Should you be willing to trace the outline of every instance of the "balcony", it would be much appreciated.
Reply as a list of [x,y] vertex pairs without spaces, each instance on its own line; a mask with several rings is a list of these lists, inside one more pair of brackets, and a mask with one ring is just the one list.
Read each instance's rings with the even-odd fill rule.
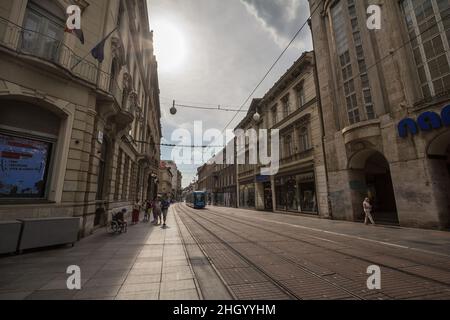
[[373,119],[375,120],[370,120],[357,123],[343,129],[342,132],[344,139],[345,144],[347,145],[357,141],[366,140],[373,137],[381,137],[381,123],[379,119]]
[[[54,67],[55,71],[62,71],[71,76],[86,82],[97,89],[105,93],[110,94],[110,89],[113,88],[110,75],[100,70],[96,64],[85,60],[81,57],[74,53],[72,49],[65,45],[63,39],[54,38],[48,35],[35,31],[24,28],[0,17],[0,47],[3,47],[18,54],[23,58],[28,59],[30,63],[43,63],[45,67]],[[116,101],[121,102],[119,91],[116,91]]]
[[298,162],[298,161],[310,158],[313,156],[313,149],[309,149],[307,150],[302,152],[298,152],[294,154],[287,157],[283,157],[280,162],[280,165],[283,166]]

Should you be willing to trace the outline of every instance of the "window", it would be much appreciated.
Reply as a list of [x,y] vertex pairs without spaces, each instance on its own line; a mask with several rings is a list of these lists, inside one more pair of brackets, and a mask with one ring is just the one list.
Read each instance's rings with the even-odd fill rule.
[[302,85],[301,83],[297,89],[297,90],[298,108],[302,108],[306,103],[305,92],[303,82]]
[[4,134],[0,134],[0,199],[7,198],[45,198],[46,194],[47,181],[52,148],[52,144],[48,142],[8,135]]
[[[339,57],[340,66],[342,71],[343,89],[346,101],[348,120],[351,125],[361,121],[364,117],[360,115],[360,109],[358,103],[358,97],[363,103],[365,110],[367,119],[371,119],[375,118],[374,106],[372,100],[369,77],[367,73],[367,69],[364,51],[362,34],[359,27],[356,5],[355,0],[347,0],[347,8],[351,26],[351,33],[347,32],[346,23],[346,18],[344,14],[344,9],[343,5],[344,1],[341,1],[332,8],[332,19],[336,42],[336,46]],[[360,77],[354,77],[354,72],[352,59],[353,57],[356,67],[356,61],[358,66]],[[349,43],[351,38],[353,38],[355,57],[350,50]]]
[[344,18],[343,11],[342,2],[338,2],[331,10],[332,22],[335,35],[335,39],[337,52],[339,56],[348,50],[348,42],[346,30],[346,21]]
[[300,152],[304,152],[310,149],[311,148],[310,143],[309,131],[307,127],[302,127],[300,130],[299,140],[300,142]]
[[289,98],[289,94],[282,99],[282,104],[284,117],[285,117],[289,116],[290,112],[290,107]]
[[450,29],[450,6],[449,1],[443,0],[403,0],[402,4],[402,8],[411,43],[413,55],[416,63],[423,97],[428,98],[447,91],[450,87],[450,55],[449,51]]
[[293,155],[293,151],[292,136],[290,135],[286,135],[284,138],[284,156],[287,158],[291,157]]
[[273,106],[271,110],[272,116],[272,123],[274,127],[276,125],[278,121],[277,112],[277,107],[275,104],[274,108]]
[[357,103],[357,99],[356,94],[352,94],[352,95],[346,98],[346,100],[348,116],[350,124],[354,124],[360,122],[360,118],[359,111]]
[[59,53],[64,35],[64,21],[45,10],[31,3],[30,3],[26,11],[23,26],[26,31],[22,32],[21,45],[21,50],[25,53],[31,54],[50,61],[58,62],[59,58]]

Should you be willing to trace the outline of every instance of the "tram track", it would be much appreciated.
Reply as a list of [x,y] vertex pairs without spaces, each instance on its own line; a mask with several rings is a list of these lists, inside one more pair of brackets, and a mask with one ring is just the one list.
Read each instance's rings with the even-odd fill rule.
[[[422,295],[430,296],[437,295],[450,296],[450,287],[448,283],[412,272],[363,257],[335,250],[322,246],[315,241],[308,241],[287,235],[262,226],[242,217],[236,219],[209,209],[203,210],[200,212],[191,209],[191,213],[196,214],[217,227],[224,229],[228,232],[232,232],[242,238],[242,235],[238,233],[234,230],[226,227],[227,223],[222,220],[220,224],[215,220],[208,219],[203,213],[213,214],[218,218],[226,219],[233,225],[244,225],[261,230],[265,232],[269,232],[275,236],[283,237],[287,240],[295,241],[316,247],[321,250],[327,250],[350,259],[363,262],[367,266],[375,264],[383,268],[387,272],[383,272],[385,279],[393,282],[391,290],[392,295],[383,292],[382,294],[387,299],[396,297],[398,293],[396,290],[404,289],[406,293],[411,293],[411,297]],[[300,268],[305,272],[313,273],[317,277],[322,280],[326,280],[335,287],[350,293],[353,298],[360,299],[365,299],[366,297],[358,294],[337,283],[331,282],[327,279],[295,261],[286,256],[281,256],[276,252],[272,251],[272,254],[276,255]],[[343,278],[350,281],[356,281],[350,276],[344,275]],[[254,244],[270,252],[270,248],[262,247],[258,243],[253,241]],[[304,236],[310,237],[317,240],[319,238],[309,235],[301,234]],[[358,293],[360,291],[362,283],[357,282],[359,286]],[[430,268],[440,269],[435,266],[430,266]],[[327,239],[321,239],[326,241],[335,242]],[[245,238],[248,242],[252,239]],[[426,294],[418,294],[423,291]],[[336,275],[341,276],[337,271]],[[347,287],[352,287],[352,285],[347,285]],[[369,298],[374,297],[369,294]],[[441,269],[447,272],[447,269]],[[330,266],[323,266],[327,268]]]
[[[179,217],[183,222],[185,226],[189,231],[191,235],[197,242],[200,247],[202,247],[201,242],[195,235],[195,233],[190,229],[189,224],[183,221],[183,217],[188,217],[189,221],[193,222],[195,224],[218,240],[221,244],[225,245],[229,250],[235,254],[257,272],[264,276],[265,279],[276,286],[278,288],[285,294],[287,298],[302,300],[302,298],[298,296],[279,282],[274,279],[263,270],[257,265],[251,261],[230,245],[230,244],[223,240],[212,232],[206,227],[195,219],[188,213],[186,209],[192,209],[187,207],[183,208],[179,206],[177,211],[184,214],[184,216],[180,215]],[[234,290],[224,281],[223,277],[219,277],[232,292]],[[234,298],[238,295],[233,294]],[[215,265],[215,269],[220,273],[217,269]],[[201,250],[205,252],[204,248]],[[211,260],[211,258],[208,259]]]
[[[263,227],[255,222],[244,218],[247,222],[243,222],[243,217],[237,218],[232,218],[228,215],[225,215],[209,209],[205,209],[205,211],[218,217],[232,221],[240,224],[244,224],[248,226],[262,230],[280,236],[296,241],[303,242],[308,244],[319,248],[325,250],[330,250],[329,248],[320,245],[315,242],[311,241],[307,241],[278,232],[272,229]],[[422,276],[408,271],[375,261],[370,259],[347,253],[338,251],[333,251],[339,254],[353,259],[357,259],[365,262],[371,265],[377,265],[386,268],[412,276],[420,278],[424,280],[433,282],[450,288],[450,284],[431,278]],[[447,272],[449,271],[449,268],[445,269],[434,265],[430,265],[422,262],[423,265],[432,268],[438,269]],[[303,233],[302,235],[314,239],[319,239],[323,241],[331,241],[326,239],[321,239],[317,237]],[[418,263],[405,257],[400,258],[406,260],[407,260],[413,263]]]
[[[221,228],[234,235],[240,237],[245,241],[259,247],[264,250],[268,251],[277,261],[291,265],[308,275],[314,278],[313,282],[319,287],[324,287],[324,291],[330,290],[334,289],[336,294],[356,300],[365,300],[365,297],[361,296],[342,286],[340,286],[327,279],[326,279],[319,274],[265,247],[250,239],[246,238],[230,229],[223,226],[202,216],[207,221],[217,227]],[[217,236],[204,224],[198,222],[198,219],[193,218],[194,211],[189,211],[193,209],[185,207],[182,211],[193,221],[218,239],[224,244],[244,259],[253,267],[262,273],[274,283],[281,287],[292,295],[297,299],[301,300],[305,298],[293,291],[284,283],[278,280],[262,267],[255,263],[245,256],[237,249],[227,242]]]
[[[329,248],[320,245],[313,241],[307,241],[278,232],[268,228],[263,227],[259,224],[252,223],[247,219],[240,217],[239,219],[233,218],[228,216],[209,209],[205,209],[204,211],[223,219],[242,225],[242,224],[277,235],[291,240],[300,242],[317,247],[324,250],[330,250]],[[356,259],[367,263],[367,266],[372,265],[377,265],[384,268],[407,275],[408,276],[415,277],[425,281],[432,282],[441,286],[443,286],[450,290],[450,285],[448,283],[441,281],[428,277],[423,276],[403,269],[397,268],[366,258],[343,252],[332,250],[336,253],[347,257],[352,259]],[[210,221],[205,215],[201,215],[201,217]],[[304,234],[301,235],[308,237],[310,235]],[[431,267],[438,269],[436,266],[428,266]],[[214,223],[219,226],[223,226],[215,222]],[[313,237],[311,238],[317,239],[317,237]],[[450,291],[448,293],[450,297]],[[245,222],[242,220],[245,219]]]

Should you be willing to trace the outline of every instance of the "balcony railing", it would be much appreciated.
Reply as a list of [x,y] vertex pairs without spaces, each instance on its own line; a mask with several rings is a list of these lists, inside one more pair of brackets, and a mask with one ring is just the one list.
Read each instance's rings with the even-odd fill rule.
[[119,105],[122,103],[122,91],[116,82],[111,79],[111,75],[99,69],[97,65],[84,59],[75,53],[72,49],[65,45],[63,39],[57,39],[45,34],[32,30],[26,29],[12,22],[0,17],[0,45],[21,54],[32,57],[35,57],[63,68],[68,71],[73,75],[93,85],[98,89],[113,95]]
[[294,153],[296,154],[281,158],[280,164],[283,165],[284,165],[297,161],[308,158],[312,156],[313,156],[313,148],[304,151]]

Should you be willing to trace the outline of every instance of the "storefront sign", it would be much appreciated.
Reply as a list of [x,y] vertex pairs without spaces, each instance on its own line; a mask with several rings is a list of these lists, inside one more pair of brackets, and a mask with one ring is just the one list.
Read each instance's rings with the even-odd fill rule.
[[51,146],[50,143],[0,134],[0,197],[6,198],[29,197],[44,197],[47,168]]
[[398,125],[398,133],[401,138],[406,138],[410,132],[413,136],[419,133],[419,129],[422,131],[426,132],[442,128],[444,126],[450,126],[450,105],[443,108],[440,115],[435,112],[428,111],[421,114],[416,121],[410,118],[407,118],[401,121]]
[[256,182],[260,183],[269,182],[270,180],[270,176],[263,175],[260,175],[256,176]]

